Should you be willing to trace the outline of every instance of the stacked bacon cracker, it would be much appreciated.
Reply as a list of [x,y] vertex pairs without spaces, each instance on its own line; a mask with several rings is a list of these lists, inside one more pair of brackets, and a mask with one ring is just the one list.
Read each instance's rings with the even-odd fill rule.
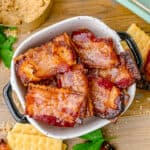
[[128,28],[127,33],[130,34],[135,41],[141,53],[143,61],[145,64],[150,48],[150,36],[147,34],[135,24],[133,24]]
[[[138,86],[139,88],[150,89],[150,82],[149,84],[150,80],[150,36],[147,34],[135,24],[133,24],[128,28],[127,33],[130,34],[135,41],[141,53],[141,54],[143,61],[142,76],[142,80],[138,82]],[[127,47],[124,45],[123,43],[124,47]]]

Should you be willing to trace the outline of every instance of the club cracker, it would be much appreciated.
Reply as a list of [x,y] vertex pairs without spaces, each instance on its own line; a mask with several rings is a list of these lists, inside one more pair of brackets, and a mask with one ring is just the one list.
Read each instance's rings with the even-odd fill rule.
[[127,33],[131,35],[131,36],[135,41],[141,53],[142,58],[144,63],[145,63],[148,53],[150,49],[150,36],[147,34],[135,24],[131,24],[131,26],[127,29]]
[[36,150],[66,150],[67,146],[68,145],[64,144],[62,140],[52,138],[48,137],[47,137],[41,133],[31,125],[29,124],[21,124],[17,123],[12,130],[8,133],[7,138],[8,144],[11,149],[12,150],[31,150],[29,149]]

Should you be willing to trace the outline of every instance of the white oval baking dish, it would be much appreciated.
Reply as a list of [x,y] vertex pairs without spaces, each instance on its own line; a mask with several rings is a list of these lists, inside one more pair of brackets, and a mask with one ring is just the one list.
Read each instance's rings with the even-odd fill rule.
[[[85,120],[83,124],[75,127],[73,128],[65,128],[59,127],[49,126],[43,123],[37,121],[33,119],[26,115],[23,115],[16,111],[15,113],[13,109],[18,109],[12,104],[11,91],[11,86],[14,92],[15,91],[24,110],[25,108],[25,89],[16,75],[15,70],[14,62],[12,59],[11,67],[11,71],[10,84],[7,84],[5,88],[4,89],[4,96],[7,104],[11,112],[13,112],[13,116],[18,116],[14,118],[20,122],[27,122],[27,121],[37,128],[40,131],[44,134],[50,137],[52,137],[60,139],[68,139],[78,137],[82,135],[104,126],[110,123],[110,121],[108,120],[102,119],[95,117],[90,118],[92,119]],[[24,52],[29,48],[33,47],[38,46],[48,41],[55,36],[60,34],[64,32],[70,33],[75,30],[78,29],[83,28],[87,28],[94,32],[96,35],[106,37],[112,37],[113,40],[117,48],[117,53],[124,51],[120,43],[120,39],[118,35],[115,31],[111,29],[101,21],[99,19],[87,16],[77,16],[79,17],[74,17],[60,22],[50,26],[35,33],[30,36],[21,43],[16,50],[14,54],[13,58]],[[134,84],[129,87],[127,91],[130,96],[130,98],[124,112],[128,109],[132,102],[134,98],[136,89],[136,84]],[[127,39],[127,44],[129,41],[131,48],[132,49],[136,49],[136,45],[134,45],[130,40],[128,41]],[[124,37],[123,33],[121,34],[120,32],[120,36]],[[126,41],[126,36],[125,39]],[[17,118],[20,117],[19,119]]]

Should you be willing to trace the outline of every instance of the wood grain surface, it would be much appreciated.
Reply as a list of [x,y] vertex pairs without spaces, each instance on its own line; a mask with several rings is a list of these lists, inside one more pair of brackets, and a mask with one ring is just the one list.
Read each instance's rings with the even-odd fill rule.
[[[150,25],[127,9],[119,4],[112,0],[54,0],[53,6],[49,15],[49,18],[46,23],[41,26],[40,28],[32,32],[35,32],[40,29],[67,18],[80,15],[87,15],[96,17],[103,20],[109,26],[117,31],[125,31],[132,23],[136,23],[146,32],[150,35]],[[116,136],[116,138],[110,142],[116,146],[117,150],[150,150],[150,92],[137,89],[135,100],[127,112],[122,116],[120,118],[117,123],[108,125],[103,128],[104,134],[107,136]],[[9,70],[5,68],[1,61],[0,63],[0,120],[0,137],[2,133],[1,125],[2,127],[4,123],[10,122],[10,123],[14,122],[7,108],[4,103],[2,93],[4,85],[9,81],[9,77],[10,75]],[[18,37],[19,37],[18,41],[15,47],[17,47],[21,41],[31,34],[30,33],[24,34],[19,33]],[[70,146],[79,140],[73,139],[74,140],[69,140]]]

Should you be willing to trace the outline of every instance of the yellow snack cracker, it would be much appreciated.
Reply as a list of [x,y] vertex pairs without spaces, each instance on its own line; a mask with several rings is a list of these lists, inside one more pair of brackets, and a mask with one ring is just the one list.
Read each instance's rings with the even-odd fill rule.
[[67,145],[63,143],[62,148],[62,150],[66,150],[67,149]]
[[121,44],[124,49],[125,50],[129,50],[129,48],[126,42],[125,41],[121,41]]
[[65,143],[64,145],[62,140],[47,137],[41,133],[31,125],[29,124],[21,124],[17,123],[12,130],[8,133],[7,138],[8,144],[11,149],[12,150],[66,150],[67,146]]
[[31,150],[29,149],[34,150],[61,150],[62,148],[62,142],[61,140],[57,140],[50,138],[42,136],[37,135],[33,135],[18,133],[10,133],[7,138],[9,147],[12,149],[10,150]]
[[45,136],[41,133],[35,128],[31,125],[29,124],[24,124],[16,123],[14,127],[11,131],[11,133],[18,133],[27,134],[34,135]]
[[147,34],[135,24],[133,24],[128,28],[127,33],[130,34],[135,41],[140,51],[142,56],[143,62],[145,62],[149,51],[150,49],[150,36]]

